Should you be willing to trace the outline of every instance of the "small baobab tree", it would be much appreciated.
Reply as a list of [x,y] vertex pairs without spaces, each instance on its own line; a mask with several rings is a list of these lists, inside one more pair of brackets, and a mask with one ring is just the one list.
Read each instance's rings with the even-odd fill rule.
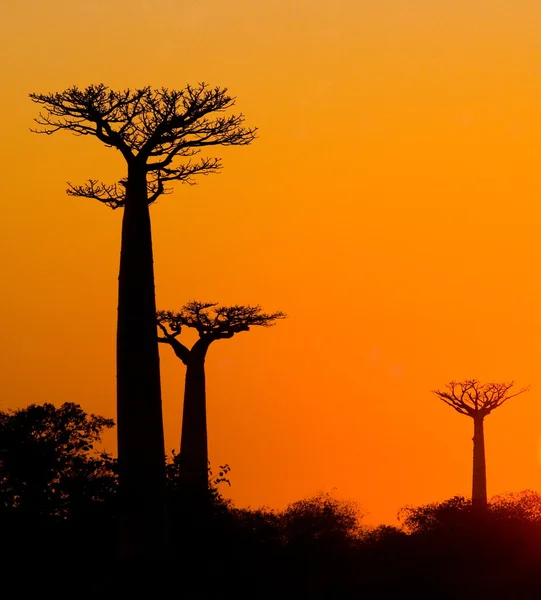
[[35,120],[40,127],[35,132],[49,135],[64,130],[83,136],[92,136],[121,154],[127,169],[126,177],[117,183],[106,184],[93,179],[82,185],[69,184],[68,195],[94,199],[114,209],[123,207],[118,296],[117,343],[117,425],[119,472],[119,552],[124,555],[160,557],[165,546],[166,525],[165,460],[158,347],[156,339],[154,269],[149,205],[167,192],[166,184],[176,181],[192,184],[196,176],[214,173],[221,167],[220,158],[197,157],[201,150],[213,146],[247,145],[255,138],[255,129],[243,127],[244,115],[223,115],[235,102],[226,89],[212,88],[203,83],[178,90],[144,88],[115,91],[102,84],[80,89],[75,87],[53,94],[30,94],[31,100],[44,108]]
[[[268,327],[274,325],[276,320],[286,318],[283,312],[263,313],[260,306],[220,306],[216,303],[205,303],[193,301],[183,306],[178,312],[164,311],[157,311],[157,324],[161,332],[157,341],[170,345],[178,358],[182,361],[186,368],[183,414],[180,449],[180,486],[197,501],[204,500],[208,495],[208,456],[205,369],[205,360],[209,348],[213,341],[232,338],[235,334],[249,330],[254,326]],[[199,337],[190,349],[178,339],[184,327],[195,329]]]
[[473,379],[460,382],[450,382],[444,391],[432,390],[440,399],[459,413],[471,417],[474,421],[473,454],[472,507],[484,509],[487,505],[487,496],[486,465],[484,435],[484,418],[508,400],[527,391],[529,386],[512,393],[514,382],[502,383],[489,383],[483,384]]

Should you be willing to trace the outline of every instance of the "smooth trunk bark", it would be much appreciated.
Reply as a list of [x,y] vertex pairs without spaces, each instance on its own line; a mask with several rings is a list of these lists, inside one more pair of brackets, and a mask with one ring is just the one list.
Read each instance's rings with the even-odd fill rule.
[[146,187],[146,175],[143,170],[129,167],[123,218],[120,261],[117,336],[117,425],[119,468],[119,554],[123,557],[161,556],[165,550],[166,528],[165,458],[158,347],[156,336],[154,273],[150,217]]
[[180,451],[181,462],[180,483],[185,494],[189,494],[193,501],[204,504],[208,496],[208,455],[205,376],[205,358],[208,345],[200,339],[191,350],[186,372]]
[[484,437],[484,416],[474,416],[474,423],[473,452],[473,469],[472,492],[472,507],[483,509],[487,507],[487,493],[486,470],[485,448]]

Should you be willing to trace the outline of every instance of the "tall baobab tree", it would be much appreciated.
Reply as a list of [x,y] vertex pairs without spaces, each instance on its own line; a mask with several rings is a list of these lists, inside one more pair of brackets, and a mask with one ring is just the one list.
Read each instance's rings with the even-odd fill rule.
[[227,94],[227,89],[211,88],[203,83],[178,90],[144,88],[115,91],[102,84],[90,86],[82,90],[75,87],[54,94],[30,94],[30,98],[44,109],[35,120],[39,127],[35,132],[49,135],[64,130],[83,136],[94,136],[102,143],[120,152],[127,166],[126,178],[110,185],[93,179],[82,185],[69,184],[68,195],[94,199],[114,209],[123,207],[118,297],[117,344],[117,428],[120,477],[119,551],[123,555],[159,555],[165,547],[166,523],[165,496],[165,461],[158,348],[156,339],[155,300],[152,242],[149,206],[167,192],[166,183],[177,181],[193,184],[195,176],[215,173],[221,166],[220,158],[197,157],[203,148],[210,146],[248,145],[254,138],[256,130],[243,127],[243,114],[226,116],[222,113],[234,105],[234,99]]
[[[274,325],[276,320],[286,318],[283,312],[263,313],[260,306],[220,306],[216,303],[204,303],[192,301],[188,303],[177,312],[165,311],[157,311],[157,323],[162,335],[158,335],[158,341],[170,345],[179,359],[185,364],[186,370],[180,452],[181,467],[179,484],[197,501],[204,500],[208,494],[208,456],[205,371],[205,360],[210,345],[217,340],[232,338],[235,334],[249,330],[254,326],[268,327]],[[199,337],[190,349],[178,339],[183,327],[195,329]]]
[[443,391],[437,390],[432,390],[440,399],[459,413],[471,417],[474,421],[473,454],[472,503],[473,508],[486,508],[487,503],[486,463],[484,437],[484,418],[508,400],[523,393],[528,390],[529,386],[512,393],[510,392],[515,382],[503,383],[491,383],[481,384],[476,379],[459,382],[451,382],[446,386],[447,390]]

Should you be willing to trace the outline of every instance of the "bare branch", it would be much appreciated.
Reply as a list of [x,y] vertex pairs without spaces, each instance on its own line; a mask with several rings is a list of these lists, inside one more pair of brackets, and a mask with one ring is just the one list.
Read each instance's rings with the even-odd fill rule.
[[174,338],[180,334],[180,327],[178,330],[174,330],[170,333],[158,316],[157,320],[157,324],[164,334],[165,338],[157,338],[161,341],[169,342],[169,339]]
[[165,337],[157,336],[158,343],[168,343],[173,349],[178,358],[180,358],[187,366],[190,356],[190,349],[176,339],[182,329],[179,327],[173,326],[169,332],[165,324],[168,321],[163,317],[162,313],[157,313],[157,325],[163,333]]
[[230,338],[237,333],[244,331],[249,331],[251,326],[269,327],[274,325],[277,320],[286,318],[284,312],[264,313],[260,306],[246,306],[240,305],[220,306],[216,303],[191,301],[184,305],[178,312],[168,311],[158,311],[157,318],[162,324],[166,323],[171,328],[177,330],[184,326],[196,329],[201,338],[220,339]]
[[441,400],[461,414],[467,415],[473,417],[479,416],[485,417],[508,400],[529,390],[530,386],[525,387],[512,394],[509,393],[515,382],[481,384],[476,380],[472,379],[461,382],[451,382],[446,386],[448,391],[433,390],[433,393],[437,395]]
[[234,99],[227,94],[227,89],[212,88],[202,83],[194,87],[189,85],[180,91],[165,89],[154,90],[149,87],[133,90],[113,91],[103,84],[92,85],[83,90],[73,87],[61,93],[49,94],[29,94],[32,101],[45,107],[46,111],[42,113],[34,120],[41,128],[37,132],[51,134],[63,128],[84,135],[94,135],[107,144],[122,150],[129,149],[134,154],[139,153],[144,163],[151,156],[161,156],[163,163],[158,168],[169,165],[173,157],[184,149],[216,145],[247,145],[255,139],[257,129],[243,127],[245,117],[241,114],[208,118],[212,113],[222,113],[234,105]]
[[47,94],[30,94],[31,100],[36,103],[45,107],[46,112],[42,112],[33,120],[41,127],[33,132],[51,134],[61,130],[68,130],[79,135],[93,135],[109,146],[115,147],[122,152],[127,161],[133,158],[132,145],[129,139],[123,136],[119,130],[115,130],[114,125],[120,122],[126,123],[126,108],[138,103],[140,98],[150,89],[137,90],[133,92],[129,89],[122,92],[114,92],[102,84],[89,86],[84,90],[80,90],[75,86],[61,93]]
[[[83,197],[97,200],[113,209],[125,206],[126,190],[126,180],[124,179],[114,184],[106,184],[92,179],[82,185],[75,185],[69,182],[66,192],[68,195],[76,197]],[[163,180],[159,175],[155,178],[149,179],[147,182],[148,203],[151,204],[156,201],[159,196],[171,193],[171,191],[166,189],[163,184]]]
[[193,178],[194,175],[207,175],[215,173],[221,169],[220,159],[216,158],[204,158],[195,163],[190,160],[175,169],[164,168],[160,169],[158,177],[163,181],[170,181],[177,180],[192,185],[196,184]]
[[[45,109],[34,120],[40,127],[33,132],[49,135],[65,129],[77,135],[92,135],[108,146],[118,149],[128,163],[144,169],[151,175],[148,192],[148,203],[156,201],[159,196],[168,192],[163,183],[169,181],[179,181],[193,185],[195,176],[216,173],[221,169],[221,159],[205,157],[196,160],[192,159],[204,148],[211,146],[241,146],[250,144],[255,138],[257,129],[244,126],[244,114],[228,115],[221,114],[235,105],[235,99],[228,95],[226,88],[210,88],[205,82],[194,86],[187,85],[183,90],[154,89],[147,87],[133,90],[113,91],[103,84],[92,85],[82,90],[74,86],[60,93],[48,94],[30,94],[31,100]],[[123,206],[124,198],[111,186],[100,185],[102,187],[70,186],[72,194],[96,199],[114,208]]]
[[65,191],[69,196],[78,197],[82,197],[94,199],[108,206],[114,210],[125,205],[125,188],[119,187],[119,184],[114,184],[108,185],[93,179],[82,185],[74,185],[68,182],[69,188]]

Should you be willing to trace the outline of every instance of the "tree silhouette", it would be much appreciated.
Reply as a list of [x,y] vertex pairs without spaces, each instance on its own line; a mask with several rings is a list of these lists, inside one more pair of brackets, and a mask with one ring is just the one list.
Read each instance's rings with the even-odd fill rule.
[[0,413],[0,508],[16,510],[17,516],[30,520],[38,518],[51,518],[64,519],[92,511],[92,505],[98,504],[111,496],[115,487],[114,460],[108,455],[94,449],[94,444],[100,441],[102,432],[114,426],[112,419],[85,413],[79,405],[72,403],[65,403],[59,408],[47,403],[42,405],[33,404],[23,409]]
[[530,387],[525,387],[514,393],[509,393],[515,382],[503,383],[490,383],[482,384],[473,379],[460,382],[451,382],[446,386],[448,391],[432,390],[440,399],[459,413],[471,417],[474,421],[473,457],[472,500],[472,507],[485,509],[487,505],[486,465],[484,435],[484,418],[508,400],[527,391]]
[[[208,457],[205,374],[205,360],[210,345],[216,340],[232,338],[237,333],[250,330],[252,326],[270,327],[276,320],[286,318],[283,312],[264,313],[260,306],[220,306],[216,303],[205,303],[193,301],[188,303],[177,312],[165,311],[157,311],[157,323],[163,335],[158,336],[158,342],[170,344],[178,358],[186,365],[186,372],[180,452],[181,467],[179,483],[196,501],[206,498],[208,494]],[[190,349],[177,339],[184,327],[192,328],[197,331],[199,338]]]
[[95,199],[114,209],[123,207],[119,280],[117,335],[117,427],[120,478],[121,509],[119,528],[121,554],[158,556],[165,550],[165,460],[158,349],[155,330],[155,297],[152,243],[149,205],[166,192],[166,182],[177,181],[193,184],[195,176],[216,172],[222,166],[218,158],[195,158],[205,146],[247,145],[255,138],[255,130],[243,127],[244,115],[225,116],[221,114],[235,104],[226,89],[212,88],[202,83],[179,90],[142,88],[133,90],[114,91],[102,84],[90,86],[83,90],[72,87],[58,94],[30,94],[30,98],[45,109],[35,120],[41,128],[36,133],[52,134],[64,129],[79,135],[90,135],[121,153],[127,165],[127,177],[116,184],[106,184],[92,179],[83,185],[69,185],[68,194]]

